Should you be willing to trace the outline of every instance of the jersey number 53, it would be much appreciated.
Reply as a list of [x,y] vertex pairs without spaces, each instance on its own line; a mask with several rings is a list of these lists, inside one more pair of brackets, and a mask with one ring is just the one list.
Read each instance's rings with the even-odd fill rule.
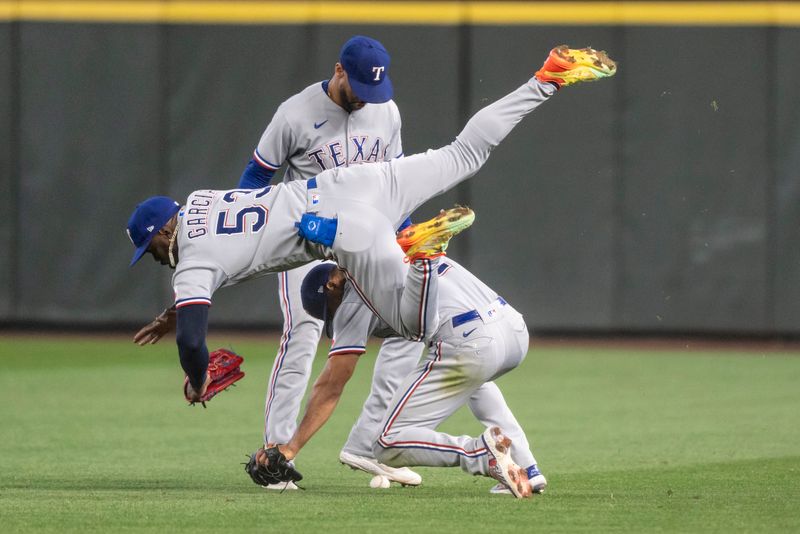
[[[248,228],[253,234],[259,231],[266,225],[268,214],[268,210],[265,206],[258,204],[254,204],[241,208],[236,208],[220,211],[217,219],[216,234],[221,235],[234,235],[244,233]],[[235,203],[241,194],[255,194],[255,198],[259,198],[269,192],[269,187],[259,191],[243,190],[230,191],[223,197],[223,201],[227,203]]]

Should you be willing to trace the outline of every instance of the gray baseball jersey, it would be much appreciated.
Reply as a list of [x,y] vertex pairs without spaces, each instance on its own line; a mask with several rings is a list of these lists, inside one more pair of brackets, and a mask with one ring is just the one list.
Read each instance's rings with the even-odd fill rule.
[[369,104],[359,110],[349,113],[333,101],[327,94],[327,82],[318,82],[291,97],[281,104],[263,134],[254,153],[254,160],[268,170],[275,171],[286,163],[284,181],[306,179],[328,169],[364,163],[375,163],[402,156],[401,127],[400,115],[396,104],[391,100],[382,104]]
[[[329,355],[348,353],[362,353],[366,351],[366,343],[369,335],[381,338],[399,336],[392,327],[369,310],[349,282],[345,287],[343,299],[333,318],[333,338]],[[495,292],[466,269],[450,258],[445,258],[437,266],[438,283],[439,323],[436,327],[436,331],[452,317],[496,300],[499,296]],[[436,332],[430,336],[431,340],[437,340]]]
[[271,272],[277,272],[306,263],[323,255],[317,252],[320,248],[297,237],[294,225],[305,211],[307,187],[298,182],[293,186],[269,187],[259,190],[234,190],[226,191],[204,190],[192,192],[179,215],[179,233],[178,237],[179,259],[173,278],[173,285],[177,306],[200,303],[211,304],[211,297],[218,288],[230,285]]

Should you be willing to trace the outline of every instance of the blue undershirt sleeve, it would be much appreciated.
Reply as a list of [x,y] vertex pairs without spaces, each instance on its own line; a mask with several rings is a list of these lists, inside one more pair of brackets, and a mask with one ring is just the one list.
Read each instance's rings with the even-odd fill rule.
[[209,306],[202,304],[188,305],[177,309],[176,339],[180,357],[181,364],[193,388],[197,391],[201,389],[204,382],[209,359],[209,355],[205,341],[207,332]]
[[268,185],[276,172],[262,167],[255,161],[251,159],[245,169],[240,178],[238,188],[243,189],[260,189]]

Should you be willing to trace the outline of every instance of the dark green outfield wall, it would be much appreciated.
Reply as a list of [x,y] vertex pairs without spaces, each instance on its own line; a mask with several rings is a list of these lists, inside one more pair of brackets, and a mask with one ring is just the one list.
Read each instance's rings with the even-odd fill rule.
[[[616,80],[565,90],[515,130],[475,179],[424,208],[418,219],[460,200],[477,210],[477,224],[453,243],[451,255],[469,266],[525,313],[532,328],[566,330],[800,334],[800,99],[800,30],[789,28],[302,26],[123,25],[14,22],[0,26],[0,251],[0,323],[39,322],[88,325],[146,320],[171,299],[167,272],[147,262],[128,270],[131,248],[123,229],[134,203],[155,193],[184,197],[195,188],[233,188],[276,105],[305,86],[330,75],[342,41],[356,32],[380,38],[392,53],[396,100],[403,116],[406,154],[449,143],[470,113],[527,80],[554,43],[589,44],[609,50],[621,65]],[[211,317],[219,324],[280,324],[275,277],[270,277],[217,293]]]

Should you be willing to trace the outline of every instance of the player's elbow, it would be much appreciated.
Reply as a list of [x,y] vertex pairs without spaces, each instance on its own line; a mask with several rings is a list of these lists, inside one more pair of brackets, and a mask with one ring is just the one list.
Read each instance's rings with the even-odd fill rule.
[[188,330],[179,330],[176,335],[176,341],[180,351],[192,354],[199,352],[205,345],[205,338],[196,331]]
[[275,172],[275,171],[263,168],[257,164],[257,162],[251,159],[242,174],[239,181],[238,187],[241,189],[258,189],[268,186]]

